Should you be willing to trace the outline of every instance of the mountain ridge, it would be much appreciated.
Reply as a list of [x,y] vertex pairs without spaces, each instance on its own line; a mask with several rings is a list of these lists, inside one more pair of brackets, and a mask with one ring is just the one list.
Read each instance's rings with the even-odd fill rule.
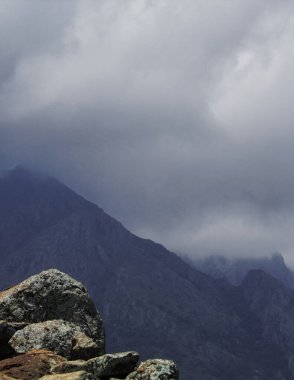
[[[106,323],[107,346],[110,351],[120,351],[126,347],[141,352],[143,358],[153,356],[170,358],[178,364],[182,380],[193,380],[198,377],[204,380],[269,380],[294,380],[293,374],[289,368],[289,347],[281,345],[263,336],[264,327],[262,318],[251,308],[245,297],[244,288],[230,285],[227,281],[216,280],[192,267],[161,245],[134,235],[99,207],[86,200],[59,182],[27,176],[22,172],[21,178],[15,174],[0,179],[0,208],[5,210],[0,216],[1,287],[9,286],[52,266],[68,273],[86,285]],[[269,365],[265,361],[265,354],[273,357]],[[288,310],[281,309],[287,316]]]
[[215,278],[226,278],[232,285],[240,285],[247,274],[251,270],[256,270],[260,269],[270,274],[294,290],[294,273],[286,264],[283,257],[280,253],[277,252],[267,257],[256,257],[258,258],[250,257],[228,258],[223,255],[213,255],[203,258],[196,258],[194,259],[186,258],[187,262],[194,267]]

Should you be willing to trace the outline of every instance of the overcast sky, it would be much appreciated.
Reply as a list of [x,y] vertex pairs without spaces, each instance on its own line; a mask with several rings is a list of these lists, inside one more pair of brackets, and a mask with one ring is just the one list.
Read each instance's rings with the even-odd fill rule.
[[266,255],[280,250],[289,264],[294,264],[294,0],[12,0],[0,0],[0,170],[20,164],[55,176],[103,208],[135,233],[162,243],[176,252],[198,255],[217,253],[238,256]]

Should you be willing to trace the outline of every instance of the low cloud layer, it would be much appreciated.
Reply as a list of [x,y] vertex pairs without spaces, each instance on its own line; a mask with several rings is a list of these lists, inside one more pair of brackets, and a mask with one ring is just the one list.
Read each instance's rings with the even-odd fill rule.
[[294,88],[294,46],[294,5],[291,0],[277,1],[168,0],[98,0],[67,0],[47,2],[16,0],[3,0],[0,5],[0,30],[2,37],[0,44],[0,169],[20,164],[54,175],[102,207],[134,232],[161,242],[177,252],[198,255],[218,253],[236,256],[266,255],[281,250],[289,264],[294,265],[294,176],[292,168],[294,160],[294,109],[292,103]]

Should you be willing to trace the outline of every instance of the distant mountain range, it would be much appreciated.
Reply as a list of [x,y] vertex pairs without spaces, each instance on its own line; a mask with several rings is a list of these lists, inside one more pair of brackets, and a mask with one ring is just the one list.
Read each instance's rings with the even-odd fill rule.
[[239,286],[249,271],[255,269],[259,269],[264,271],[278,279],[291,288],[294,289],[294,272],[286,266],[283,256],[279,253],[275,253],[270,257],[248,258],[228,258],[221,255],[214,255],[203,258],[187,259],[188,263],[189,263],[198,269],[210,275],[215,278],[225,278],[232,284]]
[[4,288],[20,281],[32,274],[48,268],[54,267],[66,272],[85,283],[106,323],[107,350],[114,352],[132,349],[141,352],[145,356],[171,358],[178,364],[181,380],[294,380],[294,292],[280,281],[260,270],[250,271],[239,286],[232,286],[227,280],[215,279],[199,271],[159,244],[135,236],[95,204],[89,202],[55,179],[37,175],[22,168],[18,168],[8,172],[0,178],[0,287]]

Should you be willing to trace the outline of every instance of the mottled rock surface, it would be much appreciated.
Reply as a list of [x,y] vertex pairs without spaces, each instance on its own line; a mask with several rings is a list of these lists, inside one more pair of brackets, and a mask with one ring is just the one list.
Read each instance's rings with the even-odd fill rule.
[[87,365],[87,370],[97,376],[106,377],[115,376],[122,377],[128,374],[133,371],[138,362],[139,358],[139,354],[135,352],[127,352],[123,353],[107,354],[106,355],[88,360]]
[[35,351],[0,361],[0,379],[5,379],[5,375],[14,379],[29,380],[33,380],[38,379],[44,375],[49,374],[52,368],[66,359],[49,351],[43,350],[36,351]]
[[48,349],[68,359],[73,359],[78,357],[84,359],[88,359],[99,355],[99,349],[96,343],[91,338],[84,334],[79,327],[72,323],[60,320],[52,320],[43,322],[30,324],[21,330],[17,331],[9,341],[10,346],[18,353],[25,353],[33,349]]
[[178,374],[176,366],[174,362],[169,360],[154,359],[152,360],[148,360],[141,363],[137,369],[125,379],[132,380],[178,380]]
[[67,373],[75,371],[83,370],[91,373],[96,376],[101,377],[105,377],[107,378],[112,376],[124,377],[134,370],[138,362],[139,358],[139,354],[131,351],[132,352],[127,352],[111,354],[106,354],[102,356],[90,359],[87,361],[78,360],[74,361],[69,361],[62,363],[54,368],[53,367],[53,372],[58,373]]
[[98,313],[92,300],[83,285],[65,274],[55,269],[50,269],[34,276],[19,284],[0,293],[0,318],[8,321],[23,322],[30,322],[30,323],[56,319],[62,319],[73,323],[80,327],[82,331],[94,340],[97,344],[100,354],[104,354],[104,330],[101,317]]
[[78,372],[74,372],[65,374],[55,374],[43,376],[40,380],[100,380],[95,377],[95,376],[84,371],[76,371]]

